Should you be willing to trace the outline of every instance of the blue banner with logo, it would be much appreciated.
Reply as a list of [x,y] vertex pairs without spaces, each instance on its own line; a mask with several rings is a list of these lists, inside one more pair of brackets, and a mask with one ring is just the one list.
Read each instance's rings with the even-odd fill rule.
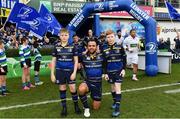
[[47,23],[42,19],[37,11],[33,8],[21,3],[16,3],[13,8],[8,18],[8,21],[11,22],[15,23],[17,24],[17,28],[19,28],[29,31],[35,36],[41,39],[42,39],[43,35],[46,33],[47,29]]
[[30,25],[26,24],[27,23],[18,22],[16,25],[17,30],[18,29],[22,29],[25,30],[29,32],[30,30]]
[[[29,28],[30,30],[30,33],[39,38],[39,39],[43,39],[42,38],[46,32],[47,30],[47,26],[46,28],[47,24],[48,23],[44,22],[44,20],[42,18],[38,17],[36,18],[31,21],[22,21],[17,24],[20,24],[22,28],[22,24],[26,30],[27,29]],[[29,27],[28,26],[29,24]]]
[[8,20],[9,22],[18,23],[20,21],[30,21],[38,17],[40,17],[39,13],[33,8],[21,3],[16,3],[11,11],[10,16],[9,14]]
[[52,33],[54,35],[58,35],[59,33],[59,31],[62,27],[54,16],[54,15],[50,13],[48,9],[42,4],[41,5],[39,11],[40,16],[48,23],[48,31]]

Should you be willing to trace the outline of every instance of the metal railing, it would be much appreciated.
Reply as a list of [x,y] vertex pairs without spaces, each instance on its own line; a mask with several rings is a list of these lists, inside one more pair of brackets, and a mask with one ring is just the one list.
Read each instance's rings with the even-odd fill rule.
[[[150,2],[150,0],[132,0],[135,1],[137,5],[143,5],[147,6],[151,5]],[[112,0],[87,0],[87,2],[99,2],[110,1]]]
[[141,5],[150,6],[151,4],[150,0],[133,0],[135,1],[137,5]]
[[[134,0],[132,1],[136,2],[137,5],[143,5],[148,6],[152,5],[150,1],[151,0]],[[176,8],[180,8],[180,1],[176,0],[178,1],[168,0],[166,1],[169,1],[172,5],[172,6]],[[164,1],[155,0],[155,7],[166,7]],[[86,0],[86,2],[99,2],[108,1],[112,1],[110,0]]]
[[[156,1],[155,3],[155,7],[166,7],[165,3],[164,2],[160,2]],[[171,2],[170,3],[171,5],[176,8],[180,8],[180,1],[179,3]]]

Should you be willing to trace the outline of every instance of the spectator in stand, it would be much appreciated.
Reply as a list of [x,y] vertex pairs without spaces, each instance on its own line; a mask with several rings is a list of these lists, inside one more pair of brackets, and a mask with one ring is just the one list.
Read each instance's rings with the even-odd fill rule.
[[100,51],[102,51],[104,46],[107,44],[106,37],[106,33],[105,32],[101,32],[99,39],[98,37],[98,42]]
[[46,36],[45,35],[43,45],[51,45],[50,39]]
[[17,49],[18,49],[18,41],[16,40],[16,36],[15,35],[11,35],[11,38],[9,42],[10,43],[10,47]]
[[164,40],[163,38],[160,38],[158,44],[158,49],[160,50],[165,49],[165,45]]
[[4,31],[1,30],[0,33],[0,37],[2,38],[4,34]]
[[145,40],[142,36],[139,41],[140,50],[143,51],[145,50]]
[[121,33],[121,29],[117,30],[117,36],[115,40],[116,43],[118,44],[122,44],[124,40],[124,38],[123,38]]
[[174,39],[175,43],[175,49],[180,49],[180,34],[177,30],[176,27],[175,30],[177,35]]
[[7,33],[5,31],[3,34],[2,40],[3,38],[3,41],[7,41]]
[[13,33],[14,33],[16,28],[15,27],[14,25],[10,25],[10,32]]
[[165,43],[166,49],[168,49],[169,52],[171,48],[170,49],[171,45],[170,38],[168,37]]
[[94,37],[93,34],[93,33],[92,29],[90,29],[88,30],[88,34],[84,39],[84,46],[87,46],[87,41],[90,39]]

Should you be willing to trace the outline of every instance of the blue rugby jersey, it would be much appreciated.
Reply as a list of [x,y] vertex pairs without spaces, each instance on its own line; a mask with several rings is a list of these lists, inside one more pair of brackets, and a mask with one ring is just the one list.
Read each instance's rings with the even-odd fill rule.
[[7,60],[5,52],[3,49],[0,49],[0,67],[8,66],[7,65]]
[[78,56],[82,56],[82,52],[86,51],[85,50],[85,46],[84,48],[83,41],[81,40],[79,40],[78,43],[73,43],[73,44],[76,48],[78,52]]
[[42,57],[38,49],[39,48],[34,48],[34,51],[33,52],[35,56],[34,59],[35,57],[35,61],[42,61]]
[[20,63],[21,61],[23,65],[25,63],[25,59],[29,59],[31,55],[31,51],[29,45],[23,46],[25,45],[21,45],[19,48],[19,49]]
[[61,43],[57,43],[54,48],[52,55],[54,57],[56,57],[56,69],[58,69],[68,71],[72,71],[74,68],[74,56],[78,56],[78,52],[76,48],[75,46],[74,48],[74,45],[67,44],[67,45],[63,47],[62,45],[61,47]]
[[101,79],[103,72],[103,65],[104,67],[103,63],[104,59],[103,61],[103,55],[101,53],[95,54],[97,55],[93,55],[86,53],[88,54],[86,54],[81,57],[81,61],[83,65],[85,70],[86,76],[87,79],[85,80],[91,80],[89,81],[97,82],[101,81],[102,77]]
[[106,71],[109,72],[114,72],[121,71],[119,70],[125,69],[126,65],[126,55],[124,50],[122,46],[123,45],[120,45],[116,43],[115,44],[111,46],[107,44],[107,45],[104,46],[103,51],[103,55],[105,59],[106,63]]
[[102,52],[104,47],[107,45],[107,41],[104,40],[104,41],[99,40],[98,42],[100,51]]

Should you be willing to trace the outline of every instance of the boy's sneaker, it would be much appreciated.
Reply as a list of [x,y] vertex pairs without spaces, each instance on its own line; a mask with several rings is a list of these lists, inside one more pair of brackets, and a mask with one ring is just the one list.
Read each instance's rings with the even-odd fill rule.
[[29,88],[34,88],[36,87],[32,84],[30,84]]
[[64,116],[62,117],[67,116],[67,108],[65,107],[64,106],[61,112],[61,116]]
[[5,93],[7,95],[11,93],[9,90],[6,90]]
[[84,111],[84,116],[86,117],[90,117],[90,112],[89,108],[85,108]]
[[1,95],[2,97],[6,96],[5,92],[3,91],[2,90]]
[[135,76],[133,76],[132,79],[134,81],[138,81],[137,77]]
[[116,104],[114,102],[111,107],[113,109],[117,108],[116,107]]
[[112,113],[112,117],[117,117],[121,114],[120,113],[119,111],[115,111]]
[[38,86],[43,84],[45,82],[39,81],[34,83],[36,84],[34,85]]
[[78,105],[75,105],[74,109],[75,107],[75,113],[77,114],[81,114],[81,111]]
[[26,86],[25,87],[24,85],[23,90],[30,90],[30,88]]

